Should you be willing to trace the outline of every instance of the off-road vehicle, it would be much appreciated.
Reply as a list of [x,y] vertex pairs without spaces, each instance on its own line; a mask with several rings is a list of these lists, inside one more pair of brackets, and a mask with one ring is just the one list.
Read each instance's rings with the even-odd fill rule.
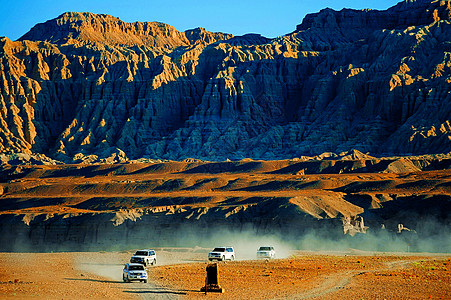
[[233,261],[235,258],[235,253],[233,247],[216,247],[208,254],[208,258],[210,261],[215,260],[222,261],[229,260]]
[[128,263],[124,265],[123,274],[123,282],[139,281],[147,283],[148,275],[146,270],[143,264],[135,263]]
[[274,247],[270,246],[261,246],[257,251],[257,258],[260,259],[271,259],[275,258],[275,252]]
[[133,263],[139,263],[144,265],[145,266],[151,265],[155,265],[157,261],[155,250],[147,249],[143,249],[145,250],[139,250],[131,257],[130,262]]

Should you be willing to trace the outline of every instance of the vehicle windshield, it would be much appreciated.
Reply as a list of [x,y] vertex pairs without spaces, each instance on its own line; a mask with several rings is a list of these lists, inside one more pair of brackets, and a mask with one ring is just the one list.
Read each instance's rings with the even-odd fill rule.
[[225,248],[214,248],[213,252],[225,252]]
[[135,255],[140,256],[147,256],[147,251],[137,251],[135,254]]
[[140,265],[132,265],[134,266],[129,266],[129,270],[144,270],[144,266]]
[[270,251],[271,249],[271,247],[261,247],[260,246],[259,251]]

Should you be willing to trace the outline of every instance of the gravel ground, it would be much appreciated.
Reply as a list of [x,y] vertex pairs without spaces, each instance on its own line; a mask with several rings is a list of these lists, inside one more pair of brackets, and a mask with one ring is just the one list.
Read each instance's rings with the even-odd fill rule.
[[148,268],[150,283],[124,283],[121,278],[123,264],[127,262],[134,251],[116,252],[62,253],[0,253],[0,299],[82,299],[86,298],[97,299],[115,298],[120,299],[179,299],[202,298],[229,299],[402,299],[451,299],[451,255],[407,255],[384,253],[328,253],[298,252],[285,259],[219,262],[219,283],[226,291],[222,294],[206,294],[199,292],[205,281],[206,255],[207,249],[192,249],[167,248],[157,249],[158,265]]
[[213,297],[219,299],[356,299],[451,299],[451,255],[430,255],[420,256],[380,253],[376,254],[362,253],[356,254],[352,251],[348,253],[332,253],[319,255],[311,252],[300,252],[285,259],[223,262],[219,262],[219,284],[226,291],[222,294],[203,294],[199,290],[203,285],[205,278],[207,262],[161,266],[155,268],[152,273],[153,281],[160,285],[186,293],[185,298]]

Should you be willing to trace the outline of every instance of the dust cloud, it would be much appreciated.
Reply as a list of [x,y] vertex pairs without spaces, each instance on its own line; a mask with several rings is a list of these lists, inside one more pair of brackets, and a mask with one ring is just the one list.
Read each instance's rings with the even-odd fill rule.
[[206,247],[210,246],[211,250],[215,247],[230,246],[234,248],[236,256],[236,260],[251,260],[256,258],[257,249],[261,246],[273,246],[276,252],[276,258],[285,258],[292,254],[294,249],[292,244],[284,241],[280,236],[274,235],[260,235],[250,230],[238,232],[226,230],[221,230],[214,236],[202,241],[203,246]]
[[85,262],[80,258],[76,264],[77,268],[83,272],[93,273],[94,274],[117,281],[122,281],[122,270],[126,262],[122,263],[120,259],[114,260],[107,262]]
[[451,226],[447,226],[443,223],[430,220],[420,222],[411,231],[406,230],[399,233],[395,228],[387,229],[381,229],[379,224],[371,226],[366,234],[358,233],[354,236],[344,235],[341,228],[330,229],[326,227],[311,229],[304,229],[302,233],[293,232],[292,228],[285,233],[263,234],[252,228],[230,229],[210,229],[201,234],[197,231],[191,231],[185,228],[183,233],[178,235],[173,244],[179,246],[185,245],[189,247],[196,246],[210,248],[222,246],[230,246],[234,247],[237,259],[247,260],[256,258],[256,251],[261,246],[271,246],[275,248],[277,258],[286,258],[298,250],[313,251],[341,251],[358,250],[374,252],[451,253]]
[[[343,231],[337,230],[332,231],[325,228],[309,229],[304,230],[302,234],[296,235],[288,231],[284,234],[278,233],[262,233],[252,227],[236,229],[228,229],[224,227],[210,228],[202,230],[185,226],[175,231],[169,230],[160,234],[165,234],[169,237],[163,245],[156,240],[147,239],[143,242],[132,245],[125,242],[101,245],[103,251],[93,250],[93,245],[85,245],[91,252],[80,252],[76,264],[77,268],[82,272],[92,273],[116,281],[122,281],[122,269],[136,250],[152,248],[157,251],[157,266],[183,263],[208,262],[208,252],[215,247],[230,246],[235,249],[236,260],[255,260],[257,249],[261,246],[273,246],[276,252],[276,259],[288,258],[292,255],[298,255],[307,252],[311,254],[349,254],[354,255],[403,254],[451,253],[451,227],[431,221],[423,223],[414,230],[399,233],[388,230],[370,230],[365,234],[359,233],[354,236],[343,235]],[[30,249],[30,245],[21,244],[22,249]],[[136,234],[140,234],[139,229]]]
[[[40,240],[34,240],[24,231],[19,234],[12,232],[5,232],[4,240],[9,240],[9,244],[4,244],[4,251],[13,252],[69,252],[104,251],[108,252],[117,251],[133,251],[137,249],[146,249],[170,247],[196,249],[207,253],[215,247],[226,246],[234,247],[237,260],[245,260],[256,259],[256,251],[261,246],[274,246],[276,253],[276,258],[287,258],[295,251],[303,250],[308,251],[346,251],[350,249],[379,252],[414,252],[451,253],[451,224],[428,219],[412,225],[405,223],[411,230],[398,233],[396,224],[383,230],[380,224],[369,224],[369,228],[366,234],[358,233],[354,236],[344,235],[341,227],[330,223],[314,229],[307,227],[281,226],[275,229],[269,225],[263,227],[250,223],[238,226],[224,223],[212,226],[189,223],[164,227],[156,225],[152,227],[140,222],[131,222],[97,234],[96,239],[70,240],[63,240],[56,243],[51,241],[45,236],[38,236]],[[168,258],[167,262],[161,259],[158,263],[175,263],[177,259]],[[80,231],[80,235],[89,235]]]

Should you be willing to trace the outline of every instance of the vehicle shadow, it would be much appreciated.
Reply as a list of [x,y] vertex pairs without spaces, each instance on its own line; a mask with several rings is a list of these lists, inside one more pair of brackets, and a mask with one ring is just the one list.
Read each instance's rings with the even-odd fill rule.
[[127,290],[123,292],[127,293],[144,294],[166,294],[181,295],[185,295],[189,292],[199,292],[200,294],[200,290],[171,290],[164,288],[152,287],[151,286],[149,290],[144,290],[145,287],[134,290]]
[[[164,288],[159,288],[152,285],[140,284],[140,288],[132,289],[122,291],[126,293],[145,294],[166,294],[181,295],[185,295],[189,292],[194,293],[203,293],[199,290],[171,290]],[[80,281],[86,281],[106,283],[118,283],[126,285],[130,285],[131,284],[126,282],[115,280],[103,280],[88,278],[65,278],[65,280]]]
[[124,283],[123,281],[113,280],[103,280],[88,278],[65,278],[65,280],[80,281],[89,281],[93,282],[110,283]]

